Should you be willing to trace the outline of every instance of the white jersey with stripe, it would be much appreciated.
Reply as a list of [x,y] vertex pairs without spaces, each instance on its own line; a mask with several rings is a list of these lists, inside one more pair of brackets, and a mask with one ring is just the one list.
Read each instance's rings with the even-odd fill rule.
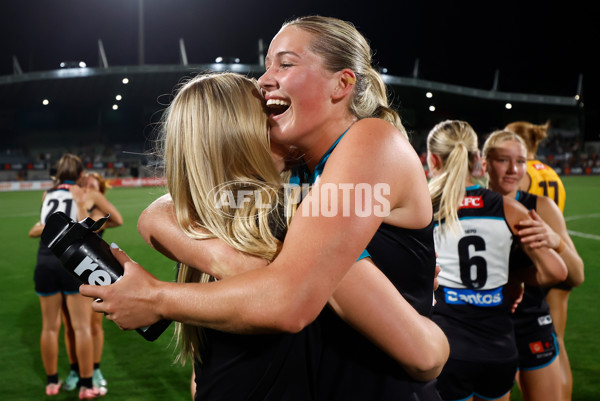
[[434,233],[435,245],[441,270],[438,278],[440,285],[453,288],[479,290],[488,290],[497,288],[506,284],[508,280],[508,269],[510,252],[513,240],[513,236],[505,219],[501,199],[490,202],[486,190],[469,187],[458,214],[462,229],[457,227],[454,231],[448,228],[441,234],[440,226],[436,225]]
[[438,225],[434,233],[435,246],[441,271],[438,278],[440,284],[436,292],[436,304],[434,308],[433,320],[444,330],[450,342],[451,358],[465,360],[501,361],[514,359],[517,355],[510,311],[511,301],[507,296],[505,289],[509,275],[509,261],[513,239],[513,235],[505,218],[502,195],[477,186],[469,187],[457,214],[463,230],[446,229],[442,235]]
[[69,190],[72,184],[62,184],[57,187],[48,191],[45,195],[42,205],[41,212],[40,221],[45,223],[48,217],[52,214],[59,211],[63,212],[77,222],[77,208],[71,192]]

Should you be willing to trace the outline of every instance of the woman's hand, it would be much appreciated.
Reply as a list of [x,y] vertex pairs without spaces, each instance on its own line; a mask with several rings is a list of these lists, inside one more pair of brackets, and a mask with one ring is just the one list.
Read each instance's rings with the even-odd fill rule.
[[522,243],[526,246],[532,249],[543,247],[547,247],[552,249],[556,249],[560,246],[561,238],[549,225],[542,220],[535,210],[532,210],[528,213],[531,219],[525,220],[519,222],[517,235],[519,235]]
[[107,319],[115,322],[121,329],[126,330],[148,326],[162,319],[155,309],[159,303],[155,297],[161,282],[141,266],[130,259],[128,255],[114,244],[111,244],[111,252],[124,268],[124,276],[113,284],[104,286],[82,285],[79,290],[82,295],[96,299],[92,306],[94,311],[104,313]]

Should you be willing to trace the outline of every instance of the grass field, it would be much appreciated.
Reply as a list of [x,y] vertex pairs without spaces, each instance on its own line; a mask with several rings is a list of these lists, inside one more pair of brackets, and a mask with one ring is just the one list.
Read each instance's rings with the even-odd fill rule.
[[[38,299],[33,288],[33,277],[38,241],[27,237],[28,230],[38,219],[42,192],[0,192],[0,220],[2,227],[0,234],[0,362],[0,387],[3,400],[33,400],[44,399],[45,374],[42,366],[39,348],[41,321]],[[600,399],[600,341],[596,337],[600,324],[600,313],[594,311],[600,298],[600,204],[600,177],[566,177],[564,181],[568,194],[565,214],[568,227],[586,268],[586,281],[581,287],[574,290],[571,297],[566,341],[574,376],[574,401],[595,401]],[[137,332],[122,332],[111,322],[105,321],[106,340],[102,364],[102,370],[109,383],[106,399],[125,400],[190,400],[189,383],[191,368],[172,364],[174,347],[170,344],[173,326],[154,343],[146,342]],[[146,205],[163,193],[160,188],[115,188],[108,191],[108,197],[122,213],[125,222],[122,227],[106,230],[105,239],[109,242],[115,242],[143,266],[163,280],[172,280],[175,264],[147,247],[136,231],[137,218]],[[61,340],[61,353],[59,361],[59,377],[64,378],[68,372],[68,363]],[[77,399],[76,393],[61,392],[54,400]],[[517,390],[512,396],[512,400],[521,400]]]

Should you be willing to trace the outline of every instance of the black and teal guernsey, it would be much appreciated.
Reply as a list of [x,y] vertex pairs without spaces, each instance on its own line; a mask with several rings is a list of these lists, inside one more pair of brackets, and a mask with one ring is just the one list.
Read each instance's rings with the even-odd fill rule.
[[[194,364],[196,389],[195,400],[252,401],[317,401],[316,387],[317,376],[322,340],[319,324],[312,323],[298,333],[292,334],[282,333],[266,335],[245,335],[228,333],[207,328],[203,329],[203,347],[201,351],[202,361],[196,360]],[[273,215],[269,222],[269,228],[275,237],[283,242],[287,229],[281,217]],[[283,217],[284,210],[278,207],[277,212]]]
[[[317,400],[372,401],[416,399],[424,401],[440,401],[434,382],[418,382],[410,378],[397,363],[339,318],[329,307],[325,307],[316,320],[298,334],[248,335],[236,335],[208,329],[204,330],[205,348],[202,353],[202,362],[196,361],[196,400],[251,400],[294,401]],[[370,256],[411,304],[422,314],[429,315],[432,306],[435,259],[432,222],[426,227],[419,230],[410,230],[382,224],[360,258]],[[339,141],[339,138],[322,159],[318,169],[312,172],[300,167],[291,181],[300,184],[312,184],[318,179],[327,159]]]
[[[515,335],[519,353],[521,369],[534,369],[543,367],[553,360],[559,351],[555,339],[555,331],[549,307],[546,298],[549,288],[525,284],[523,297],[512,317],[513,317]],[[527,268],[534,264],[519,246],[514,248],[510,261],[511,269]],[[537,210],[537,202],[538,196],[527,192],[518,191],[515,199],[525,206],[529,210]]]
[[[321,400],[353,401],[402,400],[416,399],[426,401],[441,400],[433,382],[418,382],[409,377],[398,363],[338,317],[330,308],[326,307],[317,319],[324,340],[318,375],[318,393]],[[432,220],[428,226],[415,230],[396,227],[385,223],[380,226],[360,258],[370,256],[374,263],[387,277],[411,305],[421,314],[427,316],[431,313],[433,298],[433,286],[435,270],[435,256]],[[327,159],[341,138],[341,136],[322,159],[315,170],[309,176],[310,181],[315,182],[321,173]]]
[[[545,299],[548,289],[537,286],[525,285],[525,289],[522,301],[519,304],[514,314],[514,320],[516,333],[529,334],[541,326],[552,325],[549,307]],[[519,246],[513,252],[511,256],[511,268],[520,268],[532,266],[534,264]],[[536,210],[538,196],[527,192],[518,191],[516,200],[523,204],[528,210]]]
[[438,277],[439,286],[436,292],[436,302],[432,318],[440,326],[447,336],[450,344],[450,358],[465,361],[505,362],[515,360],[517,356],[511,313],[511,300],[505,293],[509,275],[509,259],[513,241],[513,234],[505,218],[502,195],[476,185],[468,188],[458,211],[458,217],[462,227],[448,228],[442,233],[440,226],[436,224],[434,237],[441,271]]

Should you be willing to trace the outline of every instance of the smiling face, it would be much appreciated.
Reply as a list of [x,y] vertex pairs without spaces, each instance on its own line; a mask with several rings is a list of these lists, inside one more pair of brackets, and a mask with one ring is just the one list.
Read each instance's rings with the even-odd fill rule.
[[509,139],[499,143],[492,149],[489,150],[487,157],[484,161],[483,166],[487,171],[489,178],[489,185],[491,189],[504,195],[516,195],[519,183],[526,173],[527,152],[522,143],[513,139]]
[[310,147],[310,142],[307,138],[307,134],[312,133],[317,134],[337,109],[331,96],[337,85],[337,74],[324,69],[322,58],[309,49],[314,36],[310,33],[295,26],[289,26],[282,29],[272,41],[266,59],[266,72],[259,78],[259,84],[263,90],[269,111],[269,119],[271,126],[271,139],[280,143],[302,147]]

